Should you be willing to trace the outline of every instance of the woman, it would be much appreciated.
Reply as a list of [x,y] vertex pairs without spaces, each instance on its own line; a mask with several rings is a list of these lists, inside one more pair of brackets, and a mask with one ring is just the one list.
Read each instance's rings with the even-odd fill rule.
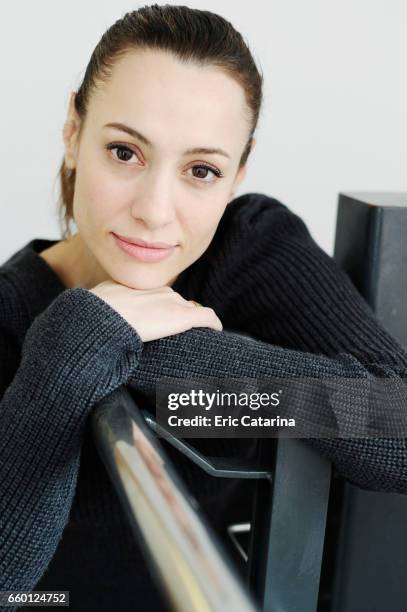
[[[164,610],[164,605],[154,588],[86,426],[91,409],[111,391],[127,383],[154,402],[156,385],[162,375],[179,377],[222,376],[358,378],[371,381],[384,374],[392,377],[399,393],[387,407],[405,407],[406,352],[376,321],[372,312],[334,261],[317,246],[301,219],[275,199],[256,193],[231,199],[244,177],[260,110],[262,79],[240,34],[220,16],[186,7],[153,5],[127,14],[105,33],[95,49],[78,92],[71,96],[64,132],[65,154],[61,169],[62,215],[67,225],[62,241],[34,239],[0,267],[1,356],[0,457],[0,561],[2,590],[70,590],[71,610],[135,609]],[[407,492],[407,453],[404,439],[350,437],[308,438],[350,481],[374,490]],[[364,416],[366,396],[347,385],[335,417],[345,430]],[[303,415],[312,415],[317,402],[304,391]],[[189,484],[202,495],[195,473]],[[72,235],[68,223],[74,218],[78,231]],[[329,409],[322,403],[318,417]]]

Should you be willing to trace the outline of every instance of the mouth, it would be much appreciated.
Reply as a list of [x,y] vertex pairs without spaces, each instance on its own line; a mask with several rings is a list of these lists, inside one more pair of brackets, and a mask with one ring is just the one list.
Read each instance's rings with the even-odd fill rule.
[[[177,245],[161,247],[157,246],[144,246],[148,244],[141,240],[137,239],[137,242],[134,241],[130,242],[117,235],[112,232],[116,245],[124,252],[128,255],[144,262],[155,262],[160,261],[170,256],[174,252],[177,247]],[[149,243],[156,245],[165,243]],[[144,244],[139,244],[139,242]]]
[[153,248],[164,249],[171,248],[177,245],[160,242],[148,242],[140,238],[133,238],[117,234],[115,234],[119,239],[125,242],[148,248]]

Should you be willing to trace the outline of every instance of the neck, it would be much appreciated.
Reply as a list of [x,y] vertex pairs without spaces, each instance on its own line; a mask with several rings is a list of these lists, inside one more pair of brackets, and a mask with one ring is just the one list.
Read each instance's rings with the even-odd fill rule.
[[66,288],[82,287],[88,289],[109,278],[106,273],[100,266],[83,242],[79,233],[76,233],[65,240],[59,242],[38,254],[51,266]]

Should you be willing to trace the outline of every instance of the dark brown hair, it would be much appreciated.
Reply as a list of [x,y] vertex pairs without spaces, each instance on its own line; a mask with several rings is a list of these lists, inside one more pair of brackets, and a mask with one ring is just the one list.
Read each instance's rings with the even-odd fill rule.
[[[245,93],[248,123],[252,129],[239,163],[239,169],[245,165],[251,149],[253,135],[257,125],[262,101],[263,76],[257,68],[248,46],[240,33],[236,31],[230,22],[217,14],[184,6],[161,5],[153,4],[127,13],[113,24],[103,35],[94,50],[87,67],[81,84],[75,96],[75,108],[83,126],[92,92],[99,83],[106,83],[111,76],[115,61],[129,51],[137,49],[157,49],[171,52],[181,61],[219,67],[241,85]],[[75,170],[67,168],[63,159],[59,172],[60,194],[58,213],[63,240],[71,235],[70,222],[73,217],[73,201],[75,182]]]

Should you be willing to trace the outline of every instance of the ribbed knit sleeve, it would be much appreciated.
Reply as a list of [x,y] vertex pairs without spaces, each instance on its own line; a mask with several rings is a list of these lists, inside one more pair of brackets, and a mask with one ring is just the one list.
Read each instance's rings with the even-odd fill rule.
[[[54,553],[68,519],[76,484],[82,439],[86,419],[94,405],[105,396],[121,385],[126,384],[134,373],[142,352],[142,341],[138,334],[119,314],[100,298],[84,288],[71,288],[64,291],[33,321],[26,334],[22,348],[20,364],[11,381],[7,355],[15,354],[14,339],[0,319],[0,390],[2,394],[0,411],[0,590],[32,590],[46,569]],[[5,304],[4,295],[10,295],[9,287],[3,291],[0,285],[2,311],[6,319],[13,311]],[[0,276],[0,284],[7,281]]]
[[[362,429],[369,420],[372,405],[377,418],[377,399],[371,393],[375,388],[381,401],[379,415],[406,413],[407,407],[407,386],[389,365],[364,364],[348,353],[341,353],[332,358],[282,348],[256,339],[225,331],[220,332],[204,328],[196,328],[174,336],[160,339],[146,344],[135,376],[128,385],[143,395],[153,406],[156,399],[156,387],[162,377],[200,381],[251,378],[260,380],[263,392],[270,381],[270,392],[276,392],[276,382],[290,384],[289,377],[303,385],[294,402],[279,412],[281,417],[295,418],[302,426],[302,432],[308,423],[315,425],[315,431],[334,420],[337,425],[340,437],[319,438],[302,436],[305,443],[310,443],[331,460],[345,478],[365,489],[403,493],[407,494],[407,447],[405,438],[370,438],[346,437],[347,430],[353,436],[358,427]],[[392,391],[386,396],[376,378],[379,368],[391,376]],[[329,401],[331,388],[335,393],[336,399],[333,411]],[[232,383],[227,390],[235,390]],[[233,440],[228,438],[227,443],[232,444]],[[289,387],[283,385],[283,392]]]

